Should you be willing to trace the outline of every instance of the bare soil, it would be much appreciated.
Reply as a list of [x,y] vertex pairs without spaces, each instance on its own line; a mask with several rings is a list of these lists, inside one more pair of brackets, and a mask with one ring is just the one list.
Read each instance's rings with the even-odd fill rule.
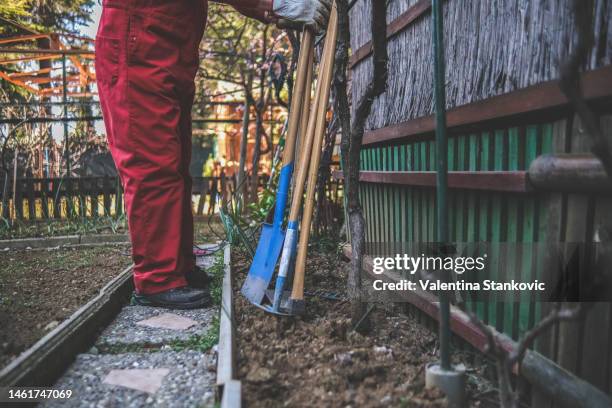
[[0,368],[5,365],[68,317],[82,305],[95,296],[101,288],[130,264],[129,247],[97,247],[93,248],[77,248],[31,251],[0,251]]
[[198,216],[194,217],[194,243],[213,243],[219,241],[225,240],[225,234],[224,229],[218,214],[214,214],[210,216]]
[[[237,329],[237,343],[239,376],[243,382],[243,396],[247,407],[277,407],[281,406],[300,407],[442,407],[447,405],[443,395],[434,390],[426,390],[424,386],[424,368],[427,363],[437,360],[437,336],[412,318],[400,313],[397,305],[389,307],[377,306],[371,314],[372,329],[366,336],[353,331],[349,317],[349,304],[345,301],[332,301],[317,297],[307,297],[306,315],[299,318],[280,318],[267,314],[253,306],[240,295],[239,291],[249,265],[242,254],[234,251],[233,258]],[[308,258],[306,289],[342,292],[346,275],[345,270],[347,263],[334,251],[328,252],[311,248]],[[490,398],[487,402],[479,396],[491,395],[492,387],[482,375],[486,368],[465,364],[470,367],[468,379],[469,406],[476,407],[498,406]],[[466,355],[455,352],[454,363],[465,362]]]

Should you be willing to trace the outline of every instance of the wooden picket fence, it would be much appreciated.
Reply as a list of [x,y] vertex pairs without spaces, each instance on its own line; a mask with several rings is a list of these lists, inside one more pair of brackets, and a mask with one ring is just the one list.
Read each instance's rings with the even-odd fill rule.
[[[124,213],[123,189],[117,177],[69,177],[64,178],[18,178],[14,189],[11,178],[4,189],[5,180],[0,178],[0,214],[6,219],[33,220],[56,219],[79,217],[119,216]],[[193,182],[192,193],[195,204],[194,209],[194,214],[201,215],[212,206],[216,209],[215,202],[232,193],[235,189],[235,179],[231,177],[194,177]],[[3,191],[7,192],[6,197],[3,196]]]

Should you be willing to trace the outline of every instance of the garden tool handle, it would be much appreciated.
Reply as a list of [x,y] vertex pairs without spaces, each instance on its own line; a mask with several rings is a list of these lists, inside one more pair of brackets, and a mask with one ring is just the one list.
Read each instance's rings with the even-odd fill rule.
[[324,70],[326,60],[322,58],[319,68],[319,76],[312,105],[308,104],[311,112],[305,111],[306,115],[301,118],[308,117],[308,122],[302,121],[300,133],[300,150],[296,162],[296,173],[288,222],[297,222],[300,211],[308,169],[309,157],[311,150],[315,132],[317,117],[317,111],[318,103],[321,98],[322,88],[321,74]]
[[305,28],[302,36],[301,47],[301,51],[298,58],[298,64],[296,78],[296,82],[291,102],[291,108],[289,115],[287,135],[283,155],[283,166],[293,163],[297,134],[299,129],[300,117],[302,110],[302,104],[304,100],[304,96],[308,74],[310,67],[310,51],[313,46],[313,41],[314,37],[311,29]]
[[330,18],[323,54],[318,86],[321,90],[319,97],[315,102],[316,106],[316,125],[311,156],[305,206],[301,224],[295,272],[291,296],[292,301],[299,301],[304,299],[304,282],[307,250],[314,207],[315,192],[323,138],[326,126],[326,115],[333,71],[337,34],[337,9],[334,1]]
[[274,228],[280,231],[283,221],[293,169],[293,161],[295,152],[295,148],[302,103],[303,102],[308,74],[310,55],[309,51],[312,47],[313,41],[313,34],[309,28],[305,28],[302,37],[303,52],[300,52],[295,83],[291,103],[291,109],[289,115],[288,128],[285,146],[283,153],[283,162],[279,177],[273,224]]
[[308,120],[310,116],[311,102],[311,95],[313,79],[314,65],[314,45],[309,51],[309,58],[308,62],[309,68],[307,72],[306,87],[302,104],[302,110],[300,118],[300,126],[298,135],[296,139],[295,154],[295,158],[294,162],[297,169],[301,166],[302,157],[304,156],[303,147],[305,142],[305,138],[307,138]]
[[[287,226],[283,249],[274,291],[272,312],[279,312],[282,296],[289,271],[289,266],[294,250],[295,236],[297,233],[297,223],[290,216]],[[310,47],[309,54],[309,68],[306,83],[307,87],[302,105],[301,121],[299,139],[300,145],[296,145],[296,160],[298,168],[301,168],[302,164],[307,154],[304,150],[304,144],[310,146],[310,143],[305,143],[308,122],[304,119],[309,117],[311,92],[313,72],[314,54],[314,48]],[[293,193],[295,198],[296,192],[296,185],[294,180]],[[303,181],[300,188],[300,198],[303,193]]]

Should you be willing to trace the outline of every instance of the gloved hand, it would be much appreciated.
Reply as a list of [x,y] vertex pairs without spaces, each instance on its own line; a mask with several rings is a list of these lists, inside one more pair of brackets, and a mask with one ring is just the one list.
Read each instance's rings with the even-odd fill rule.
[[317,33],[326,30],[329,16],[332,4],[332,0],[273,0],[273,13],[280,18],[304,24],[314,28]]

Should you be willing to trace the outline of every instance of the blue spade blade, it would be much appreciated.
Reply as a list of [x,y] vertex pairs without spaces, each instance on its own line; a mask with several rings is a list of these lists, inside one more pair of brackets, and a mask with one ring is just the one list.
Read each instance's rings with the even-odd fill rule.
[[285,233],[282,229],[276,228],[271,224],[263,224],[259,242],[247,277],[242,287],[241,292],[250,302],[257,305],[261,304],[263,300],[274,273],[275,268],[281,252],[283,245]]
[[279,177],[279,186],[277,191],[273,224],[263,224],[262,230],[257,248],[247,277],[241,291],[248,300],[257,305],[261,304],[274,273],[282,249],[285,236],[282,226],[288,194],[293,168],[293,162],[282,167]]

